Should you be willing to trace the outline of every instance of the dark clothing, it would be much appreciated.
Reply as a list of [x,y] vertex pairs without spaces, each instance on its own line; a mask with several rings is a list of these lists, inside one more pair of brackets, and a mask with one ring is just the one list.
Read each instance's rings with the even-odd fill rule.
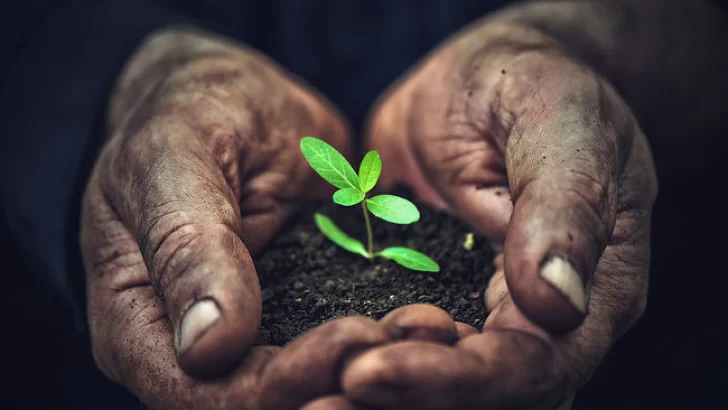
[[[10,354],[23,361],[13,378],[19,386],[31,386],[38,394],[18,397],[25,408],[111,409],[137,406],[127,393],[106,381],[93,366],[84,321],[84,281],[78,246],[80,196],[101,141],[101,126],[111,84],[142,38],[154,30],[172,24],[189,23],[242,41],[266,53],[332,99],[359,130],[373,101],[388,85],[439,42],[470,21],[504,5],[507,1],[419,0],[273,0],[265,1],[185,0],[172,1],[112,0],[108,1],[40,1],[18,4],[17,20],[7,22],[12,31],[5,55],[11,63],[0,67],[5,80],[0,91],[0,122],[3,141],[0,155],[3,201],[3,271],[8,288],[4,299],[9,308],[11,326],[2,333],[12,340]],[[653,408],[667,389],[674,397],[667,404],[700,409],[710,384],[695,379],[712,345],[701,340],[718,340],[718,320],[709,308],[717,309],[717,296],[712,300],[708,288],[719,241],[703,243],[705,257],[696,261],[697,250],[690,248],[697,234],[695,219],[673,219],[673,203],[656,210],[652,297],[647,315],[640,325],[619,345],[576,407],[603,408]],[[696,192],[694,176],[684,175],[662,188],[662,195],[685,204],[683,192]],[[696,300],[683,308],[672,291],[691,292]],[[715,189],[708,185],[699,192],[701,203]],[[702,215],[711,216],[710,209],[721,202],[709,200],[708,209],[701,205]]]

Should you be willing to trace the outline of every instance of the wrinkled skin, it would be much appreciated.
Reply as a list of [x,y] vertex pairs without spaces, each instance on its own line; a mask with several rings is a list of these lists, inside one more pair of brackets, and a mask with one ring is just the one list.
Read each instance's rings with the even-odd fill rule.
[[[87,277],[89,321],[94,357],[101,370],[154,409],[293,409],[316,397],[337,391],[339,371],[343,359],[361,349],[390,339],[383,326],[371,319],[356,317],[340,319],[318,327],[286,347],[261,346],[252,348],[260,324],[261,306],[260,285],[250,256],[265,244],[297,203],[323,187],[299,154],[298,143],[302,135],[320,135],[345,152],[349,143],[346,127],[327,103],[291,80],[261,56],[188,33],[161,33],[148,41],[124,74],[111,107],[108,142],[100,155],[84,196],[81,243]],[[187,62],[160,73],[147,67],[164,67],[163,54],[170,49],[178,50]],[[192,303],[203,301],[195,323],[181,324]],[[158,76],[158,84],[145,81]]]
[[[495,262],[497,270],[485,294],[489,314],[482,333],[466,332],[454,346],[405,340],[370,349],[349,363],[342,374],[343,396],[333,396],[314,403],[306,410],[364,408],[365,404],[390,409],[545,409],[569,406],[576,390],[584,384],[617,338],[629,329],[643,313],[647,296],[651,211],[658,187],[648,144],[629,108],[606,80],[566,54],[558,44],[530,30],[513,25],[490,24],[470,29],[439,49],[381,98],[372,115],[368,137],[369,147],[381,151],[386,170],[384,183],[407,182],[430,204],[460,215],[476,229],[503,246]],[[556,256],[570,263],[553,265],[548,269],[563,279],[565,270],[576,271],[585,294],[574,298],[574,286],[562,292],[538,273]],[[585,302],[589,307],[578,310],[572,300]]]
[[[203,44],[200,55],[141,91],[132,86],[144,70],[131,67],[119,88],[119,102],[111,107],[109,140],[100,156],[85,194],[82,231],[82,247],[89,291],[89,320],[96,363],[109,378],[127,387],[151,408],[376,409],[552,408],[569,403],[611,346],[641,316],[647,297],[650,212],[657,188],[648,145],[629,109],[607,81],[563,53],[559,45],[525,29],[489,25],[466,32],[442,47],[380,100],[373,112],[366,141],[384,157],[384,185],[406,181],[427,203],[454,212],[503,247],[485,299],[490,314],[482,333],[464,324],[454,323],[445,312],[433,306],[415,305],[396,310],[378,322],[363,318],[343,318],[315,328],[287,347],[251,347],[260,323],[260,287],[250,256],[263,247],[298,202],[326,190],[299,155],[298,142],[303,135],[317,135],[347,153],[347,128],[330,106],[257,54]],[[203,301],[197,325],[180,324],[195,301]],[[562,292],[538,275],[546,266],[567,288]],[[150,60],[170,44],[164,34],[149,46]],[[564,281],[564,271],[575,272],[580,280]],[[199,333],[190,343],[182,334]],[[565,263],[547,265],[555,257]]]

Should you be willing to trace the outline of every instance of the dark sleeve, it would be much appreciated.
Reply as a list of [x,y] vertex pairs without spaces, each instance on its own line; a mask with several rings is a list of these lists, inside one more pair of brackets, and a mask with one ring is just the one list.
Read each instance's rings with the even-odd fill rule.
[[121,0],[85,4],[78,2],[55,10],[28,37],[13,65],[9,66],[5,83],[0,91],[0,117],[2,145],[0,151],[3,224],[4,252],[14,253],[3,257],[15,261],[12,275],[25,277],[13,279],[29,281],[61,296],[71,310],[78,330],[83,327],[83,274],[78,248],[78,219],[80,198],[101,139],[98,131],[114,79],[142,39],[156,29],[175,24],[193,24],[198,23],[177,13],[142,0]]

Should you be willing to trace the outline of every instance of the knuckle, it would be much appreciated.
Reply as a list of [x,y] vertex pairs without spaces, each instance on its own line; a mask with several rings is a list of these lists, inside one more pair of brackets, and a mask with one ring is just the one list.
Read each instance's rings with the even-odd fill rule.
[[541,105],[536,104],[545,95],[556,97],[562,102],[574,102],[588,98],[592,99],[596,103],[600,94],[601,86],[599,78],[593,71],[552,49],[540,49],[523,51],[517,54],[505,65],[504,70],[508,72],[501,84],[501,102],[503,107],[518,115],[529,111],[535,108],[554,106],[550,103]]
[[576,198],[586,206],[591,208],[598,213],[600,212],[603,205],[607,200],[608,196],[606,187],[594,177],[586,173],[575,170],[571,170],[572,177],[567,192],[569,192]]
[[498,165],[499,160],[488,142],[481,140],[462,138],[458,144],[445,144],[432,151],[437,165],[436,169],[440,169],[444,171],[442,178],[446,178],[442,183],[446,186],[474,185],[479,188],[492,186],[499,183],[505,183],[505,172],[501,172]]
[[[148,259],[150,263],[150,276],[157,292],[161,295],[161,289],[165,289],[185,273],[193,264],[205,247],[203,231],[205,225],[189,222],[180,222],[181,211],[177,211],[160,220],[153,229],[157,231],[150,236],[150,252]],[[164,221],[171,218],[169,222]]]
[[239,234],[239,227],[231,222],[227,222],[221,217],[232,205],[222,203],[213,207],[215,212],[208,214],[200,213],[195,210],[190,211],[177,204],[169,204],[158,207],[153,210],[156,215],[143,223],[146,228],[139,240],[148,267],[149,277],[158,295],[165,297],[165,290],[170,291],[180,279],[197,270],[204,261],[220,260],[216,256],[227,255]]
[[124,236],[117,245],[98,246],[89,257],[90,259],[87,264],[87,271],[95,276],[99,280],[109,277],[111,289],[123,289],[127,287],[122,285],[127,282],[140,279],[141,274],[146,273],[146,268],[141,253],[136,249],[138,245]]
[[319,327],[323,338],[334,341],[334,343],[344,345],[368,345],[386,339],[386,334],[384,330],[374,319],[363,317],[346,317],[333,320]]
[[[649,245],[649,234],[646,232],[649,225],[649,212],[641,209],[629,209],[618,212],[614,230],[608,244],[613,246],[622,245],[628,245],[637,249],[641,249]],[[628,263],[626,260],[622,262]]]
[[613,210],[616,190],[613,183],[609,179],[596,176],[596,173],[586,172],[573,168],[569,170],[569,177],[563,180],[569,184],[563,187],[563,193],[569,204],[577,209],[586,219],[581,219],[586,222],[592,221],[590,228],[594,228],[607,238],[614,228],[615,222],[615,216]]

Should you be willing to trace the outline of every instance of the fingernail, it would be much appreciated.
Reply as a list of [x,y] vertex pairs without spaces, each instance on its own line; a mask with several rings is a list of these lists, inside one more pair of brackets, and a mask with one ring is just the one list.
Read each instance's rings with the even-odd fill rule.
[[570,263],[561,257],[553,257],[542,266],[540,273],[541,277],[553,286],[568,299],[573,306],[581,313],[587,314],[587,298],[582,278]]
[[189,308],[185,313],[181,321],[178,340],[178,352],[184,352],[193,346],[220,317],[221,313],[216,302],[212,299],[201,299]]

